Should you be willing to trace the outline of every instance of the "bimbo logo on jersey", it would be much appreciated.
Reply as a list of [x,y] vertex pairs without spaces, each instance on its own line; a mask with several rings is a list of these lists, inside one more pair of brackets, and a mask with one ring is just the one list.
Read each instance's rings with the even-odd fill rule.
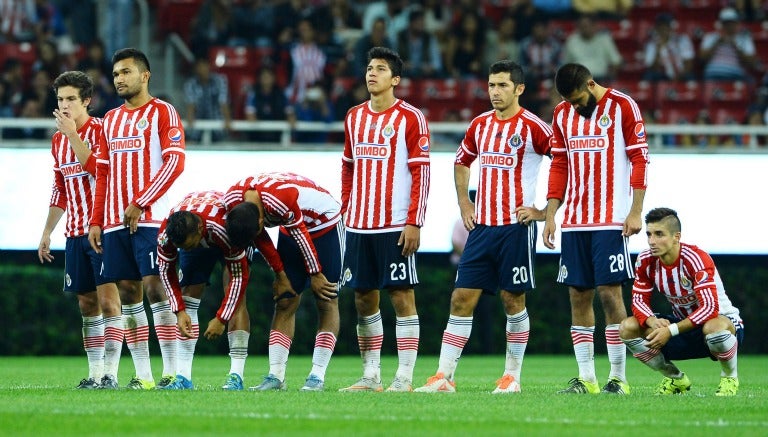
[[390,149],[389,145],[385,144],[359,143],[354,147],[354,154],[356,158],[373,159],[385,159],[389,158],[390,154]]
[[503,169],[511,169],[517,166],[518,159],[516,155],[510,155],[495,153],[483,153],[480,158],[480,162],[481,166],[486,167],[496,168]]
[[142,150],[144,147],[144,136],[131,136],[133,137],[115,138],[110,141],[110,151],[115,152],[132,152]]
[[697,302],[697,298],[695,294],[690,294],[685,296],[669,296],[667,297],[670,303],[674,304],[678,306],[688,306],[696,302]]
[[577,152],[598,152],[606,149],[608,145],[608,139],[603,136],[577,136],[569,139],[568,142],[569,150]]
[[74,162],[76,163],[71,163],[60,165],[59,169],[61,173],[64,178],[69,178],[85,176],[89,174],[84,170],[79,162]]

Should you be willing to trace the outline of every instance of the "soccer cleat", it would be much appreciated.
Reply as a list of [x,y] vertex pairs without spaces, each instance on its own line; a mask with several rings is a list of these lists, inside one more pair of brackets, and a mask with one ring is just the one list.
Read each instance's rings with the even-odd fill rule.
[[158,386],[155,388],[162,390],[194,390],[194,385],[192,381],[182,375],[176,375],[171,383],[166,385],[163,387]]
[[164,375],[161,379],[156,385],[155,389],[164,389],[169,385],[171,385],[174,381],[175,380],[175,376],[171,375]]
[[93,378],[89,378],[85,379],[82,379],[78,386],[77,385],[76,389],[96,389],[100,388],[100,384],[96,382],[97,381]]
[[264,379],[260,385],[254,387],[250,387],[250,390],[255,391],[281,391],[286,390],[286,386],[284,382],[279,380],[277,377],[272,374],[268,374]]
[[456,393],[455,382],[447,380],[442,372],[437,374],[429,378],[428,379],[425,385],[414,390],[415,392],[430,393]]
[[340,392],[382,392],[383,388],[381,382],[371,378],[366,377],[362,377],[352,385],[348,387],[339,389]]
[[400,376],[396,376],[393,381],[390,385],[386,390],[386,392],[412,392],[413,390],[411,380]]
[[630,394],[630,388],[628,384],[615,377],[609,379],[609,381],[603,387],[601,391],[602,394],[613,394],[626,395]]
[[324,391],[324,381],[314,374],[310,374],[306,380],[304,386],[299,390],[304,391]]
[[227,377],[227,379],[225,383],[222,387],[223,390],[232,391],[238,391],[244,389],[243,381],[241,377],[236,373],[230,373]]
[[719,385],[717,391],[715,392],[715,396],[732,396],[736,395],[739,386],[739,382],[738,378],[732,377],[721,377]]
[[117,379],[113,375],[105,374],[101,379],[99,388],[102,389],[118,389],[119,387]]
[[690,390],[691,383],[688,377],[684,373],[680,378],[676,378],[664,377],[662,381],[657,388],[655,394],[658,395],[667,395],[684,393],[686,391]]
[[521,387],[513,375],[506,374],[496,381],[497,385],[495,389],[492,392],[492,394],[517,393],[521,392]]
[[600,389],[597,383],[590,382],[578,377],[575,378],[572,378],[569,382],[569,387],[565,389],[561,390],[556,393],[560,394],[596,394],[600,393]]
[[154,389],[155,385],[154,381],[150,380],[143,380],[137,377],[133,377],[126,387],[127,389],[140,390],[147,390]]

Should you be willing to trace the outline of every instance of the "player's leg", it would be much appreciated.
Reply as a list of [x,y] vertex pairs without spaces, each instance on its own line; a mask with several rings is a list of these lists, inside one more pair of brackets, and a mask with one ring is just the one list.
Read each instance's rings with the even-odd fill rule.
[[243,382],[245,362],[248,355],[248,345],[250,334],[250,321],[246,303],[246,297],[244,294],[234,313],[228,324],[228,337],[230,361],[230,370],[225,383],[222,388],[226,390],[242,390],[244,386]]
[[737,330],[732,321],[725,316],[719,315],[718,317],[708,320],[702,327],[702,331],[707,345],[711,353],[719,362],[721,366],[721,378],[719,386],[715,394],[718,396],[732,396],[737,393],[739,385],[737,366],[737,352],[740,336],[744,334],[742,329]]
[[282,390],[286,390],[285,378],[285,374],[292,341],[295,331],[295,314],[300,304],[301,294],[297,296],[282,298],[275,303],[272,323],[269,338],[268,350],[269,360],[269,373],[264,379],[262,383],[250,389],[259,391]]
[[521,372],[523,360],[529,337],[530,327],[530,320],[528,316],[526,305],[525,292],[509,292],[505,290],[500,293],[506,316],[506,325],[505,329],[506,337],[505,368],[503,376],[497,382],[497,386],[493,393],[512,393],[520,391]]
[[104,374],[100,382],[100,388],[113,389],[118,388],[117,377],[120,358],[122,353],[124,334],[120,300],[117,285],[113,282],[106,282],[96,286],[99,303],[101,308],[104,321]]
[[[187,388],[183,385],[192,386],[192,371],[194,355],[197,342],[199,338],[199,309],[201,298],[204,292],[206,284],[203,282],[193,281],[189,283],[182,284],[182,299],[184,303],[184,312],[189,316],[191,324],[190,333],[189,337],[182,335],[177,327],[175,334],[177,338],[176,374],[170,383],[166,384],[164,388],[176,388],[178,389]],[[182,265],[182,277],[184,281],[190,269],[186,268]]]

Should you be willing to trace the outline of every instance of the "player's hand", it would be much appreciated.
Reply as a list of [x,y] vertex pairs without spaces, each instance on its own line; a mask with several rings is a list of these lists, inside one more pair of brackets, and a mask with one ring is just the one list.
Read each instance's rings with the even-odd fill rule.
[[668,327],[662,327],[654,329],[646,338],[646,341],[645,345],[652,349],[661,349],[668,342],[671,337],[671,334]]
[[407,257],[413,255],[418,249],[420,245],[420,228],[413,225],[406,225],[401,234],[398,241],[398,246],[402,246],[402,256]]
[[138,226],[138,222],[140,217],[142,213],[142,209],[135,205],[136,204],[131,203],[125,210],[123,220],[123,225],[128,228],[131,234],[137,231]]
[[59,131],[64,135],[68,137],[72,135],[77,135],[77,129],[75,121],[71,117],[64,114],[59,109],[55,109],[53,113],[56,122],[56,126]]
[[557,227],[553,220],[546,220],[544,228],[542,234],[543,243],[547,248],[551,249],[555,249],[555,232]]
[[652,329],[663,328],[668,327],[671,323],[668,319],[658,318],[654,316],[650,316],[646,321],[646,326],[647,326]]
[[472,202],[470,202],[459,204],[462,221],[464,226],[467,231],[472,231],[475,227],[476,221],[475,210],[475,206]]
[[181,310],[176,314],[177,318],[177,325],[181,335],[188,338],[193,338],[192,325],[191,319],[185,310]]
[[518,222],[522,224],[527,225],[534,221],[544,221],[546,217],[544,210],[540,210],[534,207],[520,206],[515,209],[516,218]]
[[317,273],[310,276],[310,281],[311,289],[318,299],[326,301],[330,301],[338,296],[338,288],[336,283],[330,283],[324,275],[323,273]]
[[44,234],[41,239],[38,249],[38,255],[41,265],[46,261],[51,263],[54,259],[54,258],[50,251],[50,235]]
[[623,225],[623,230],[622,235],[626,237],[636,234],[642,229],[642,222],[640,213],[630,213],[627,217]]
[[209,340],[214,340],[223,334],[225,328],[225,324],[221,322],[218,318],[214,317],[209,323],[207,328],[204,334],[205,338]]
[[101,254],[103,253],[102,246],[101,238],[102,234],[101,226],[89,226],[88,240],[91,246],[97,253]]
[[273,295],[273,301],[277,302],[278,300],[286,298],[292,298],[297,296],[297,293],[294,291],[288,278],[284,271],[275,273],[275,278],[272,285]]

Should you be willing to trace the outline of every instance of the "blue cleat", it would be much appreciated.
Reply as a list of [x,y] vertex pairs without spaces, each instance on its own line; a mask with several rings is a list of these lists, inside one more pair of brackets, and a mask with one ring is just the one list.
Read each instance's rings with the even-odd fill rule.
[[239,391],[244,389],[243,381],[241,377],[236,373],[230,373],[227,377],[225,384],[221,387],[223,390],[232,391]]
[[163,390],[194,390],[194,385],[192,381],[181,375],[176,375],[173,381],[169,384],[160,389]]
[[262,383],[257,386],[249,388],[254,391],[279,391],[286,390],[286,386],[284,382],[279,380],[275,375],[271,374],[266,376],[262,382]]
[[306,380],[304,386],[299,390],[304,391],[324,391],[324,381],[314,374],[310,374]]

